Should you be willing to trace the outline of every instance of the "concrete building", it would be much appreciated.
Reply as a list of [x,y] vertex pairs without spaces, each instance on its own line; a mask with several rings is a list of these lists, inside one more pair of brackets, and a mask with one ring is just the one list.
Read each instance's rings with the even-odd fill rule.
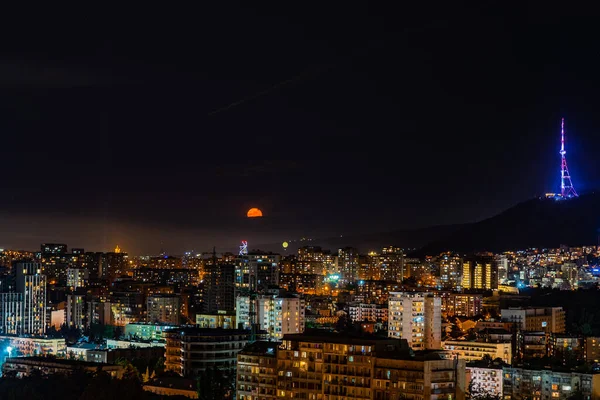
[[481,394],[485,394],[496,397],[503,400],[503,367],[508,366],[507,364],[498,362],[488,362],[484,360],[480,360],[478,361],[470,362],[466,364],[466,385],[467,389],[472,388],[474,392]]
[[89,278],[89,271],[85,268],[68,268],[66,274],[67,282],[67,286],[72,290],[76,290],[76,289],[85,287],[87,282]]
[[501,317],[502,321],[514,323],[518,324],[520,330],[536,332],[555,333],[565,333],[565,313],[562,307],[534,308],[528,308],[512,307],[510,308],[501,310]]
[[248,290],[253,291],[265,290],[272,286],[278,286],[279,280],[279,265],[281,256],[279,254],[251,252],[246,255],[239,257],[236,262],[235,271],[235,283],[236,295]]
[[512,363],[512,346],[510,341],[504,342],[499,342],[473,341],[447,340],[443,342],[444,351],[445,350],[449,351],[453,356],[458,356],[459,359],[463,359],[468,362],[481,360],[486,355],[490,356],[493,360],[499,358],[506,363]]
[[250,338],[250,332],[245,330],[223,329],[208,329],[184,327],[165,331],[164,336],[166,340],[165,363],[166,370],[175,372],[185,377],[193,377],[210,367],[234,370],[237,362],[237,354],[248,342]]
[[548,347],[548,355],[562,361],[564,365],[565,365],[574,360],[584,360],[586,355],[585,346],[585,339],[581,336],[565,334],[553,334],[549,336]]
[[217,313],[209,314],[196,314],[196,325],[201,328],[211,328],[236,329],[237,327],[236,317],[235,313],[224,311],[218,311]]
[[82,330],[85,328],[85,295],[71,294],[67,296],[67,305],[64,311],[65,315],[65,322],[67,326],[76,328]]
[[357,249],[352,247],[346,247],[338,250],[337,266],[337,270],[340,274],[340,281],[343,283],[348,283],[353,282],[358,279],[359,265],[359,253]]
[[239,296],[236,301],[236,319],[238,326],[242,329],[250,329],[252,324],[250,313],[250,302],[254,301],[254,310],[259,329],[266,331],[271,339],[278,340],[285,334],[300,333],[304,332],[305,322],[305,307],[304,300],[296,296],[290,295],[261,295],[255,299],[245,296]]
[[385,306],[377,304],[357,303],[351,303],[348,307],[348,313],[350,317],[353,322],[386,322],[388,319],[388,310]]
[[211,314],[216,313],[220,310],[230,312],[235,312],[235,287],[236,267],[232,264],[222,264],[212,265],[206,265],[204,278],[201,285],[202,291],[203,309],[203,313]]
[[581,373],[572,371],[566,372],[553,371],[550,369],[531,369],[516,367],[505,367],[503,370],[504,380],[503,385],[504,399],[509,400],[543,400],[550,399],[565,400],[570,398],[580,390],[583,399],[600,400],[600,374]]
[[534,332],[522,331],[517,334],[516,347],[517,353],[520,359],[540,358],[548,355],[549,336],[544,332]]
[[[428,351],[412,354],[406,340],[341,336],[329,331],[307,334],[285,335],[281,345],[275,350],[277,354],[277,394],[279,398],[288,397],[309,399],[348,400],[361,399],[390,400],[406,399],[415,400],[444,399],[464,400],[464,361],[456,360],[442,359],[439,352]],[[238,399],[245,400],[254,399],[255,393],[241,393],[238,388]]]
[[585,353],[586,361],[591,362],[600,362],[600,337],[585,337]]
[[465,360],[446,359],[439,353],[427,351],[407,359],[388,357],[377,357],[375,361],[375,367],[373,383],[373,400],[403,399],[418,400],[448,400],[452,399],[461,400],[465,399]]
[[150,323],[133,323],[125,325],[124,333],[126,338],[136,338],[142,340],[161,340],[165,330],[176,328],[177,326],[172,324]]
[[0,328],[4,334],[32,335],[42,336],[46,331],[47,312],[46,291],[46,276],[41,273],[41,264],[33,262],[19,262],[15,264],[16,276],[16,282],[14,292],[0,294]]
[[38,263],[17,263],[16,268],[16,284],[17,292],[23,293],[23,333],[33,335],[43,335],[46,331],[46,310],[47,312],[46,276],[41,273],[41,265]]
[[390,292],[388,300],[388,336],[391,338],[406,339],[413,350],[425,350],[430,349],[437,350],[441,349],[441,299],[430,293],[418,292]]
[[445,288],[453,290],[461,290],[462,286],[462,275],[463,261],[461,257],[455,254],[447,253],[440,256],[439,262],[440,272],[440,279],[441,285]]
[[278,377],[277,360],[277,350],[281,342],[272,342],[258,341],[245,346],[243,350],[238,353],[237,360],[236,388],[238,400],[247,400],[258,398],[265,400],[272,400],[277,398],[277,381]]
[[31,375],[33,371],[39,371],[42,375],[59,374],[69,374],[74,372],[83,370],[90,373],[94,373],[100,368],[104,372],[115,378],[121,378],[124,369],[121,365],[105,364],[74,360],[62,359],[53,359],[45,357],[34,356],[32,357],[15,357],[7,358],[2,367],[2,371],[3,375],[14,373],[19,379]]
[[473,317],[482,313],[482,308],[483,296],[480,294],[473,294],[451,293],[443,299],[446,303],[444,308],[448,316],[454,316]]
[[474,257],[468,257],[464,259],[462,271],[462,289],[498,289],[498,266],[493,257],[485,256],[476,256]]
[[0,338],[0,342],[4,345],[3,350],[7,347],[12,347],[12,356],[31,356],[42,355],[40,356],[50,355],[61,356],[65,354],[66,348],[66,343],[64,338],[56,339],[37,337],[23,337],[2,335]]
[[22,334],[23,325],[23,297],[22,293],[0,293],[0,333],[7,335],[17,335]]
[[180,321],[180,299],[179,295],[161,294],[148,295],[146,302],[147,316],[146,320],[150,323],[160,323],[177,325]]

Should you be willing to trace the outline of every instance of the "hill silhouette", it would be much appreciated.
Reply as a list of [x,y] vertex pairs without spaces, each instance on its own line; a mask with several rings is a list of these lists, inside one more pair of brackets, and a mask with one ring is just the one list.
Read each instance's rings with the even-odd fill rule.
[[497,252],[535,247],[558,247],[562,245],[591,245],[598,244],[598,234],[600,226],[600,193],[589,193],[573,199],[559,201],[552,199],[541,198],[529,200],[519,204],[493,217],[474,223],[464,225],[450,234],[429,243],[412,254],[416,256],[431,255],[450,250],[460,252],[489,251]]
[[[288,249],[282,249],[281,242],[251,245],[252,248],[284,254],[294,254],[300,246],[319,246],[335,253],[339,248],[348,246],[357,247],[362,254],[372,250],[379,250],[383,247],[392,245],[404,248],[410,256],[419,257],[426,255],[435,255],[448,250],[464,253],[483,251],[501,252],[508,250],[516,250],[534,247],[543,248],[565,245],[577,246],[598,244],[600,224],[600,193],[589,193],[573,199],[558,201],[553,199],[537,198],[520,203],[495,216],[475,223],[435,226],[417,229],[407,229],[360,235],[320,238],[302,241],[298,240],[290,241]],[[225,250],[237,252],[237,247]]]

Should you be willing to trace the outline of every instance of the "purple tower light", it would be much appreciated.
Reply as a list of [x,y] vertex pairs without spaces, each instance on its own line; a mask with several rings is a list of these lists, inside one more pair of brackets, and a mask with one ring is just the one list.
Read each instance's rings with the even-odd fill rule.
[[560,152],[561,158],[561,197],[566,198],[579,197],[573,186],[568,169],[565,154],[566,154],[565,147],[564,119],[563,117],[561,120],[561,148]]

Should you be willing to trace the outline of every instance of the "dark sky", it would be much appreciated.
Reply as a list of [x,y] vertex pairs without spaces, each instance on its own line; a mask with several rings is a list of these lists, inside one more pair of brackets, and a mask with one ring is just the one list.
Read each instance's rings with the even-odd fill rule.
[[[108,250],[116,244],[133,254],[183,251],[235,246],[241,238],[258,244],[305,236],[345,235],[481,220],[528,198],[558,188],[560,116],[567,118],[568,159],[575,187],[581,192],[599,187],[598,149],[600,144],[598,16],[591,11],[546,3],[510,9],[501,1],[462,7],[459,2],[390,8],[375,5],[284,3],[277,7],[227,2],[196,8],[168,8],[39,10],[34,14],[7,15],[3,22],[0,64],[0,127],[2,133],[0,217],[0,247],[34,249],[43,241],[58,241],[92,250]],[[268,216],[260,221],[247,221],[245,211],[255,205]]]

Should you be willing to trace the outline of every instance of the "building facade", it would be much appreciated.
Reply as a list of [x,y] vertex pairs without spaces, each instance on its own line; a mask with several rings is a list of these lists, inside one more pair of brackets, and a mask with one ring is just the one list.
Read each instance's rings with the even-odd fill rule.
[[413,350],[441,349],[441,299],[430,293],[418,292],[390,292],[388,299],[388,336],[391,338],[406,339]]
[[[464,400],[464,361],[441,359],[438,352],[422,352],[412,356],[406,340],[392,339],[371,339],[343,336],[326,332],[311,334],[285,335],[277,351],[277,397],[282,398],[292,398],[332,400],[349,400],[360,399],[393,400],[407,399],[414,400]],[[248,400],[257,398],[252,392],[238,390],[238,400]]]
[[261,330],[266,331],[270,338],[276,340],[281,338],[285,334],[300,333],[304,332],[305,324],[305,305],[304,300],[296,296],[290,295],[279,296],[277,295],[261,295],[252,298],[245,296],[239,296],[236,300],[236,321],[240,329],[251,329],[252,320],[251,311],[251,301],[255,314],[256,322]]
[[498,289],[498,266],[496,261],[493,257],[485,256],[477,256],[475,257],[466,257],[463,263],[462,274],[462,289]]
[[600,374],[594,374],[574,372],[565,372],[553,371],[550,369],[531,369],[515,367],[504,367],[503,372],[504,379],[503,386],[505,400],[543,400],[550,399],[565,400],[570,398],[580,391],[583,399],[600,400]]
[[250,338],[250,332],[244,330],[224,329],[184,328],[166,330],[163,335],[166,340],[165,363],[166,370],[175,372],[185,377],[194,377],[208,368],[220,368],[232,372],[236,370],[237,354],[248,342]]
[[159,323],[177,325],[180,321],[180,297],[177,295],[157,294],[155,295],[149,295],[146,302],[147,312],[147,322],[152,323]]
[[530,308],[511,307],[511,308],[501,310],[501,317],[502,321],[516,323],[520,330],[535,332],[556,333],[565,333],[565,313],[562,307]]
[[452,355],[469,362],[481,360],[485,355],[489,356],[493,360],[500,358],[504,363],[512,363],[512,345],[510,341],[504,341],[490,342],[482,340],[478,341],[447,340],[443,342],[444,350],[449,351]]
[[277,361],[277,350],[281,342],[269,342],[259,341],[247,345],[243,350],[238,353],[237,360],[236,386],[237,400],[250,400],[258,398],[262,400],[272,400],[277,398],[277,380],[278,376]]
[[85,303],[85,295],[71,294],[67,296],[67,305],[64,311],[65,313],[65,323],[70,327],[76,328],[82,330],[85,328]]

